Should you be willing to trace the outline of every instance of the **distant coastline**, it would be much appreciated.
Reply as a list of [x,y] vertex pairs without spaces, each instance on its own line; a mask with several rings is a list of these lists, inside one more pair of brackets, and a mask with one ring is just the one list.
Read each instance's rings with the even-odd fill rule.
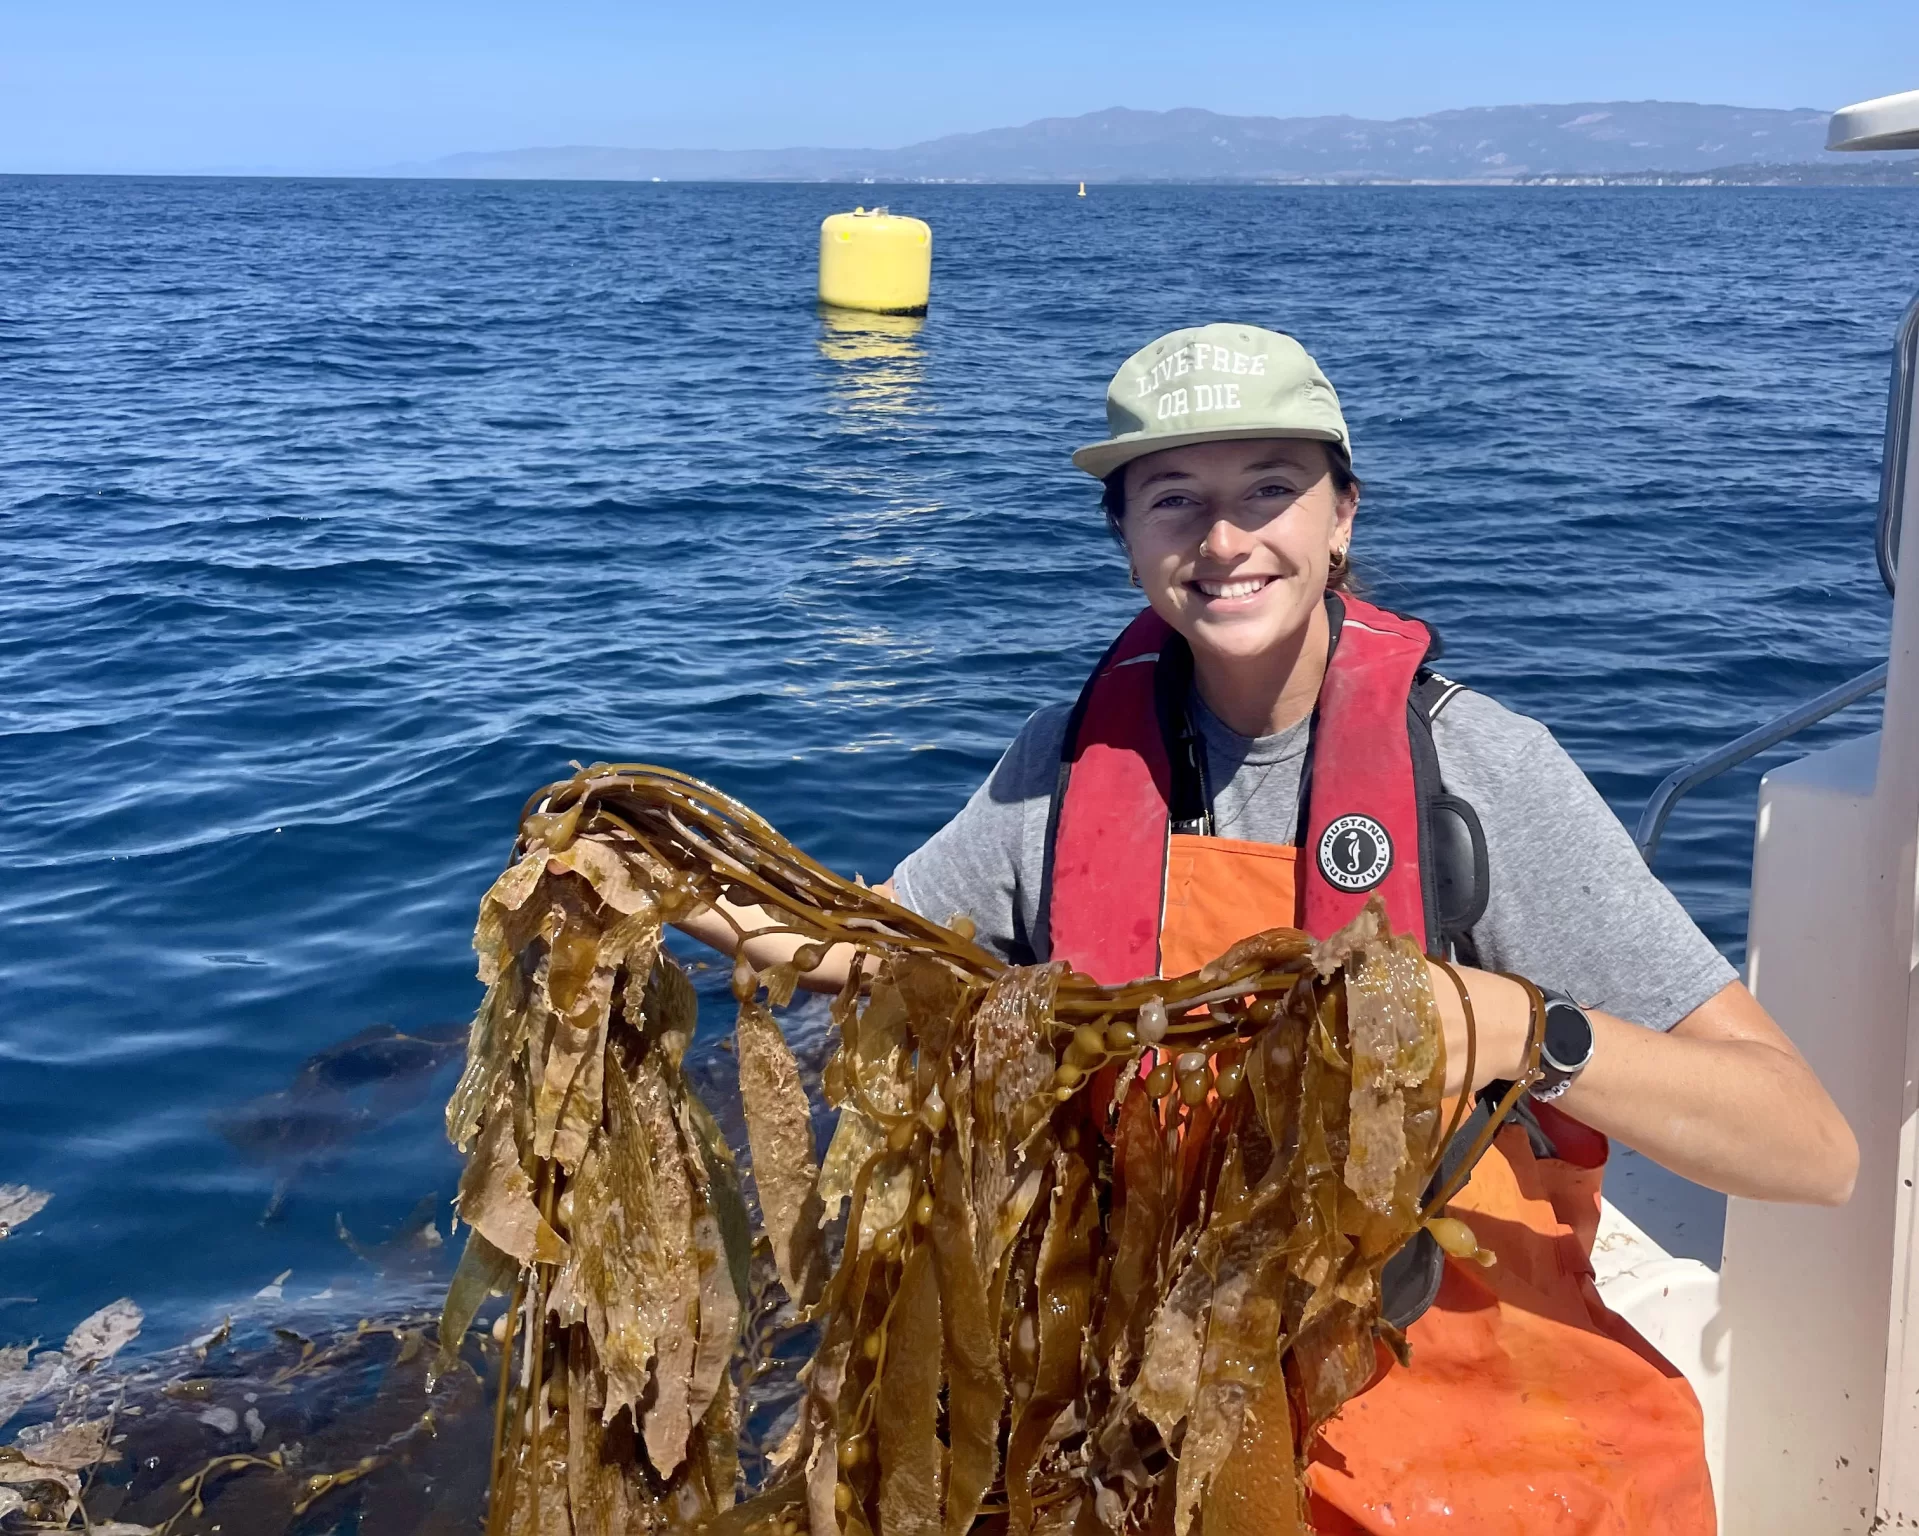
[[1730,166],[1703,172],[1645,172],[1604,175],[1542,175],[1523,178],[1514,184],[1532,186],[1657,186],[1834,187],[1853,186],[1919,188],[1919,156],[1900,160],[1873,158],[1854,163],[1835,155],[1832,162],[1793,165],[1761,164]]
[[385,170],[388,175],[467,179],[819,182],[893,184],[1144,183],[1538,185],[1919,185],[1919,154],[1839,156],[1824,149],[1828,113],[1810,108],[1783,110],[1666,102],[1615,102],[1473,108],[1394,120],[1230,116],[1192,108],[1148,112],[1122,108],[931,140],[894,149],[789,148],[758,151],[569,146],[469,152]]

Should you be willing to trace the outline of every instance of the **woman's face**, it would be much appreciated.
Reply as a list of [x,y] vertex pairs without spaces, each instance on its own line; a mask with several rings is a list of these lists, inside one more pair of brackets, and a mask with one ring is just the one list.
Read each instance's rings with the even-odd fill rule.
[[1262,656],[1301,633],[1322,599],[1332,550],[1346,546],[1358,495],[1336,493],[1327,449],[1318,441],[1274,438],[1215,442],[1168,449],[1137,459],[1126,468],[1123,532],[1135,571],[1152,607],[1196,648],[1225,660]]

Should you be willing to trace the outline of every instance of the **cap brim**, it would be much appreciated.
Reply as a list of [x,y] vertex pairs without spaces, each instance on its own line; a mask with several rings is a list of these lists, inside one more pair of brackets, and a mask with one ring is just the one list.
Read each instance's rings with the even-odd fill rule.
[[1208,442],[1265,439],[1301,439],[1339,443],[1344,441],[1336,432],[1315,428],[1285,429],[1261,426],[1257,427],[1218,428],[1181,433],[1151,433],[1129,434],[1080,448],[1071,455],[1074,465],[1090,475],[1103,480],[1131,461],[1164,450]]

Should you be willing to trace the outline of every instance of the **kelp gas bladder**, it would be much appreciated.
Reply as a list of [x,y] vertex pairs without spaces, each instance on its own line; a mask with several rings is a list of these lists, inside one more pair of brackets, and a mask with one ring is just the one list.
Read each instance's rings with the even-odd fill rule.
[[[1193,975],[1105,988],[1061,965],[1006,968],[970,941],[966,920],[937,925],[813,863],[748,809],[701,783],[661,768],[596,766],[534,797],[512,863],[483,898],[475,942],[487,990],[447,1118],[450,1138],[471,1152],[457,1207],[473,1231],[446,1305],[441,1339],[453,1349],[490,1291],[511,1291],[497,1411],[489,1532],[607,1536],[634,1531],[964,1533],[984,1519],[1014,1531],[1307,1530],[1299,1473],[1318,1428],[1375,1374],[1379,1343],[1404,1351],[1379,1309],[1380,1268],[1445,1202],[1430,1181],[1460,1109],[1446,1110],[1441,1029],[1418,944],[1388,933],[1377,905],[1323,945],[1292,929],[1249,938]],[[796,1417],[761,1489],[739,1505],[738,1429],[756,1374],[740,1360],[754,1234],[732,1152],[681,1068],[697,1015],[692,985],[661,944],[663,925],[723,895],[806,941],[791,964],[735,967],[738,1072],[765,1245],[816,1339]],[[840,1120],[821,1164],[797,1064],[774,1018],[805,972],[840,942],[858,953],[832,1011],[839,1038],[821,1085]],[[1450,1220],[1436,1225],[1448,1248],[1472,1249],[1471,1235]]]

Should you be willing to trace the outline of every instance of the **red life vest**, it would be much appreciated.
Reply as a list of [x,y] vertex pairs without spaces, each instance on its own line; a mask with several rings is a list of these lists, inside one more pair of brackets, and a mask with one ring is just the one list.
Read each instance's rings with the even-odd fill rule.
[[[1171,627],[1149,608],[1131,623],[1098,664],[1069,725],[1053,816],[1047,908],[1051,952],[1108,986],[1159,974],[1173,773],[1156,707],[1155,671]],[[1310,773],[1301,783],[1307,807],[1297,875],[1301,928],[1325,937],[1354,917],[1377,889],[1395,930],[1435,938],[1422,867],[1421,816],[1408,731],[1408,704],[1413,682],[1433,645],[1426,626],[1350,597],[1334,597],[1335,643],[1313,720]]]

